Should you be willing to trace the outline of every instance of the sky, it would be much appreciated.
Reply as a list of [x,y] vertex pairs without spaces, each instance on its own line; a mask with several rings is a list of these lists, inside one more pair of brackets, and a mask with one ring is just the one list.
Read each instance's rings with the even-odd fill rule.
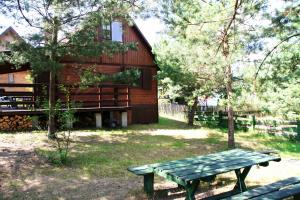
[[153,18],[143,19],[139,19],[135,20],[135,22],[138,26],[142,32],[143,34],[151,45],[159,41],[163,34],[162,32],[164,31],[164,26],[162,22],[159,19],[155,18],[151,17]]
[[[141,19],[134,20],[150,44],[152,45],[156,42],[160,40],[161,34],[159,33],[163,32],[164,28],[163,24],[161,23],[159,19],[155,18],[151,17],[153,18]],[[18,25],[15,21],[0,14],[0,25],[4,28],[0,28],[0,32],[5,31],[2,29],[11,26],[18,32],[20,36],[23,36],[32,31],[27,27]]]
[[[151,18],[145,19],[139,19],[135,20],[136,23],[148,41],[151,45],[159,41],[163,34],[161,34],[164,30],[164,26],[160,21],[159,19],[152,17]],[[11,26],[22,36],[26,35],[28,33],[33,31],[28,28],[28,26],[21,26],[14,22],[14,20],[8,18],[1,14],[0,15],[0,26],[2,26],[6,27]],[[284,5],[284,1],[280,0],[270,0],[270,3],[271,9],[278,8],[282,7]],[[1,27],[0,28],[0,32],[2,32]]]

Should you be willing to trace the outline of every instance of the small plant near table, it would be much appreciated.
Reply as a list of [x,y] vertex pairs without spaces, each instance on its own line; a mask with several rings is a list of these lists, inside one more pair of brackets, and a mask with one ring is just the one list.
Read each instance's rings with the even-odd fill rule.
[[[69,88],[62,85],[60,85],[59,88],[61,92],[65,95],[64,97],[65,101],[60,100],[62,99],[57,100],[56,104],[55,105],[55,110],[56,111],[52,112],[57,120],[58,127],[57,127],[59,131],[56,132],[54,137],[53,140],[55,144],[56,152],[52,154],[49,154],[48,158],[52,163],[61,164],[67,164],[67,160],[70,149],[71,135],[73,127],[73,124],[76,120],[74,107],[75,109],[75,103],[71,101],[70,91]],[[49,114],[49,112],[46,113]]]

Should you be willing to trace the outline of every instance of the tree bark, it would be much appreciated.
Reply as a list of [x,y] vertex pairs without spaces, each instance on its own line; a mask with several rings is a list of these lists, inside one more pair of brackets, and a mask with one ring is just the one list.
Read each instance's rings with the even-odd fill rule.
[[[55,68],[51,69],[50,68],[49,79],[49,104],[48,133],[48,138],[50,139],[54,139],[55,137],[56,127],[55,114],[55,110],[54,110],[56,102],[55,95],[56,97],[55,91],[56,93],[55,83],[56,85],[56,73]],[[57,18],[55,17],[54,16],[52,27],[53,25],[51,32],[51,38],[52,48],[50,56],[50,60],[55,61],[57,61],[56,52],[56,47],[58,43],[58,36],[59,22]]]
[[232,79],[229,79],[229,75],[231,77],[228,72],[231,71],[231,66],[227,66],[228,73],[227,71],[226,74],[228,77],[227,84],[226,82],[227,94],[227,104],[228,122],[228,148],[235,148],[234,128],[234,113],[231,101],[232,101]]
[[232,103],[233,90],[232,89],[232,72],[231,65],[229,61],[229,47],[228,34],[224,35],[223,50],[223,54],[225,58],[226,62],[225,71],[225,76],[226,80],[225,85],[226,83],[227,102],[227,106],[228,124],[228,148],[235,148],[234,128],[234,113]]
[[188,124],[189,126],[193,126],[194,124],[194,118],[196,110],[197,110],[198,99],[197,96],[194,100],[194,102],[192,106],[188,108]]
[[54,139],[55,137],[56,128],[55,117],[54,109],[55,105],[55,73],[52,71],[50,71],[49,84],[49,107],[48,124],[48,138],[50,139]]

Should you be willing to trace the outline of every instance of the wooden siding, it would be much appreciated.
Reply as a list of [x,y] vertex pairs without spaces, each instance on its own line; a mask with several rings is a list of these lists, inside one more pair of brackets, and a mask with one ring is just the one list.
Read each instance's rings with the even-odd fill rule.
[[111,74],[119,72],[122,70],[122,67],[118,65],[103,65],[83,64],[78,64],[74,63],[76,64],[66,64],[61,71],[58,76],[58,78],[57,82],[61,84],[75,84],[80,82],[80,75],[83,71],[83,70],[93,67],[91,68],[95,69],[95,73],[100,73]]
[[136,28],[133,26],[124,25],[123,39],[125,43],[131,43],[133,42],[137,44],[137,50],[131,50],[123,54],[118,54],[114,56],[111,57],[107,56],[102,56],[102,63],[112,64],[135,65],[141,65],[145,66],[145,65],[154,67],[155,65],[153,56],[151,52],[151,49],[148,48],[146,43],[138,32]]
[[131,103],[132,105],[136,105],[147,104],[145,105],[152,104],[157,104],[157,98],[158,100],[157,91],[157,82],[155,78],[155,77],[157,73],[156,69],[153,69],[151,70],[152,72],[151,89],[149,90],[141,88],[131,88]]
[[154,123],[158,123],[158,112],[157,105],[153,105],[149,104],[151,105],[136,105],[132,107],[132,116],[131,123],[136,124],[145,124]]
[[[143,87],[132,87],[130,90],[130,95],[131,103],[132,105],[137,104],[157,104],[157,82],[155,79],[155,77],[157,73],[156,69],[151,68],[151,71],[152,75],[150,81],[151,79],[151,89],[143,89]],[[59,74],[58,83],[61,84],[76,84],[80,82],[80,75],[81,71],[85,68],[90,67],[89,65],[77,65],[73,66],[69,64],[67,64]],[[122,68],[123,67],[119,66],[97,65],[93,65],[94,68],[97,73],[106,73],[108,74],[120,72]]]
[[[30,75],[29,71],[24,71],[20,72],[15,72],[10,74],[13,74],[14,82],[15,83],[24,83],[24,84],[28,83],[32,83],[32,81],[28,79],[30,76]],[[6,92],[10,92],[17,91],[15,92],[27,91],[31,91],[31,88],[27,88],[11,87],[4,87],[1,89],[5,89]],[[8,80],[8,78],[9,74],[0,74],[0,83],[9,83]]]
[[110,65],[133,66],[147,66],[151,67],[156,68],[156,64],[154,62],[154,57],[151,51],[151,49],[146,42],[141,34],[138,30],[136,26],[123,25],[124,30],[123,31],[123,42],[126,43],[136,43],[137,45],[137,50],[131,50],[127,52],[123,53],[116,54],[112,56],[104,55],[94,58],[77,58],[77,59],[70,57],[66,57],[63,59],[63,63],[76,63],[78,59],[82,63],[97,64]]

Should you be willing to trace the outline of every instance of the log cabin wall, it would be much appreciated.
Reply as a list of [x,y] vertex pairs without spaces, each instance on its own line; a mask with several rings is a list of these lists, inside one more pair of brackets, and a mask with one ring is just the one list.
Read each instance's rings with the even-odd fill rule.
[[132,26],[126,25],[123,24],[123,42],[137,42],[137,50],[131,50],[125,53],[115,55],[111,57],[104,55],[100,56],[97,58],[82,59],[80,64],[70,58],[66,58],[64,61],[64,66],[58,78],[58,83],[69,84],[79,83],[80,79],[80,72],[84,69],[93,66],[98,73],[108,73],[106,74],[116,73],[131,67],[140,69],[142,73],[142,79],[140,87],[130,87],[130,102],[131,108],[128,112],[128,124],[145,123],[158,123],[158,105],[157,86],[157,82],[154,77],[156,76],[158,68],[154,62],[154,57],[151,51],[151,47],[147,42],[136,25]]
[[[30,79],[30,72],[28,71],[19,71],[21,72],[17,72],[2,74],[0,74],[0,83],[9,83],[14,84],[14,83],[18,84],[20,83],[29,84],[33,82]],[[9,87],[4,87],[0,89],[4,89],[7,92],[20,92],[31,91],[31,88],[27,88]]]

